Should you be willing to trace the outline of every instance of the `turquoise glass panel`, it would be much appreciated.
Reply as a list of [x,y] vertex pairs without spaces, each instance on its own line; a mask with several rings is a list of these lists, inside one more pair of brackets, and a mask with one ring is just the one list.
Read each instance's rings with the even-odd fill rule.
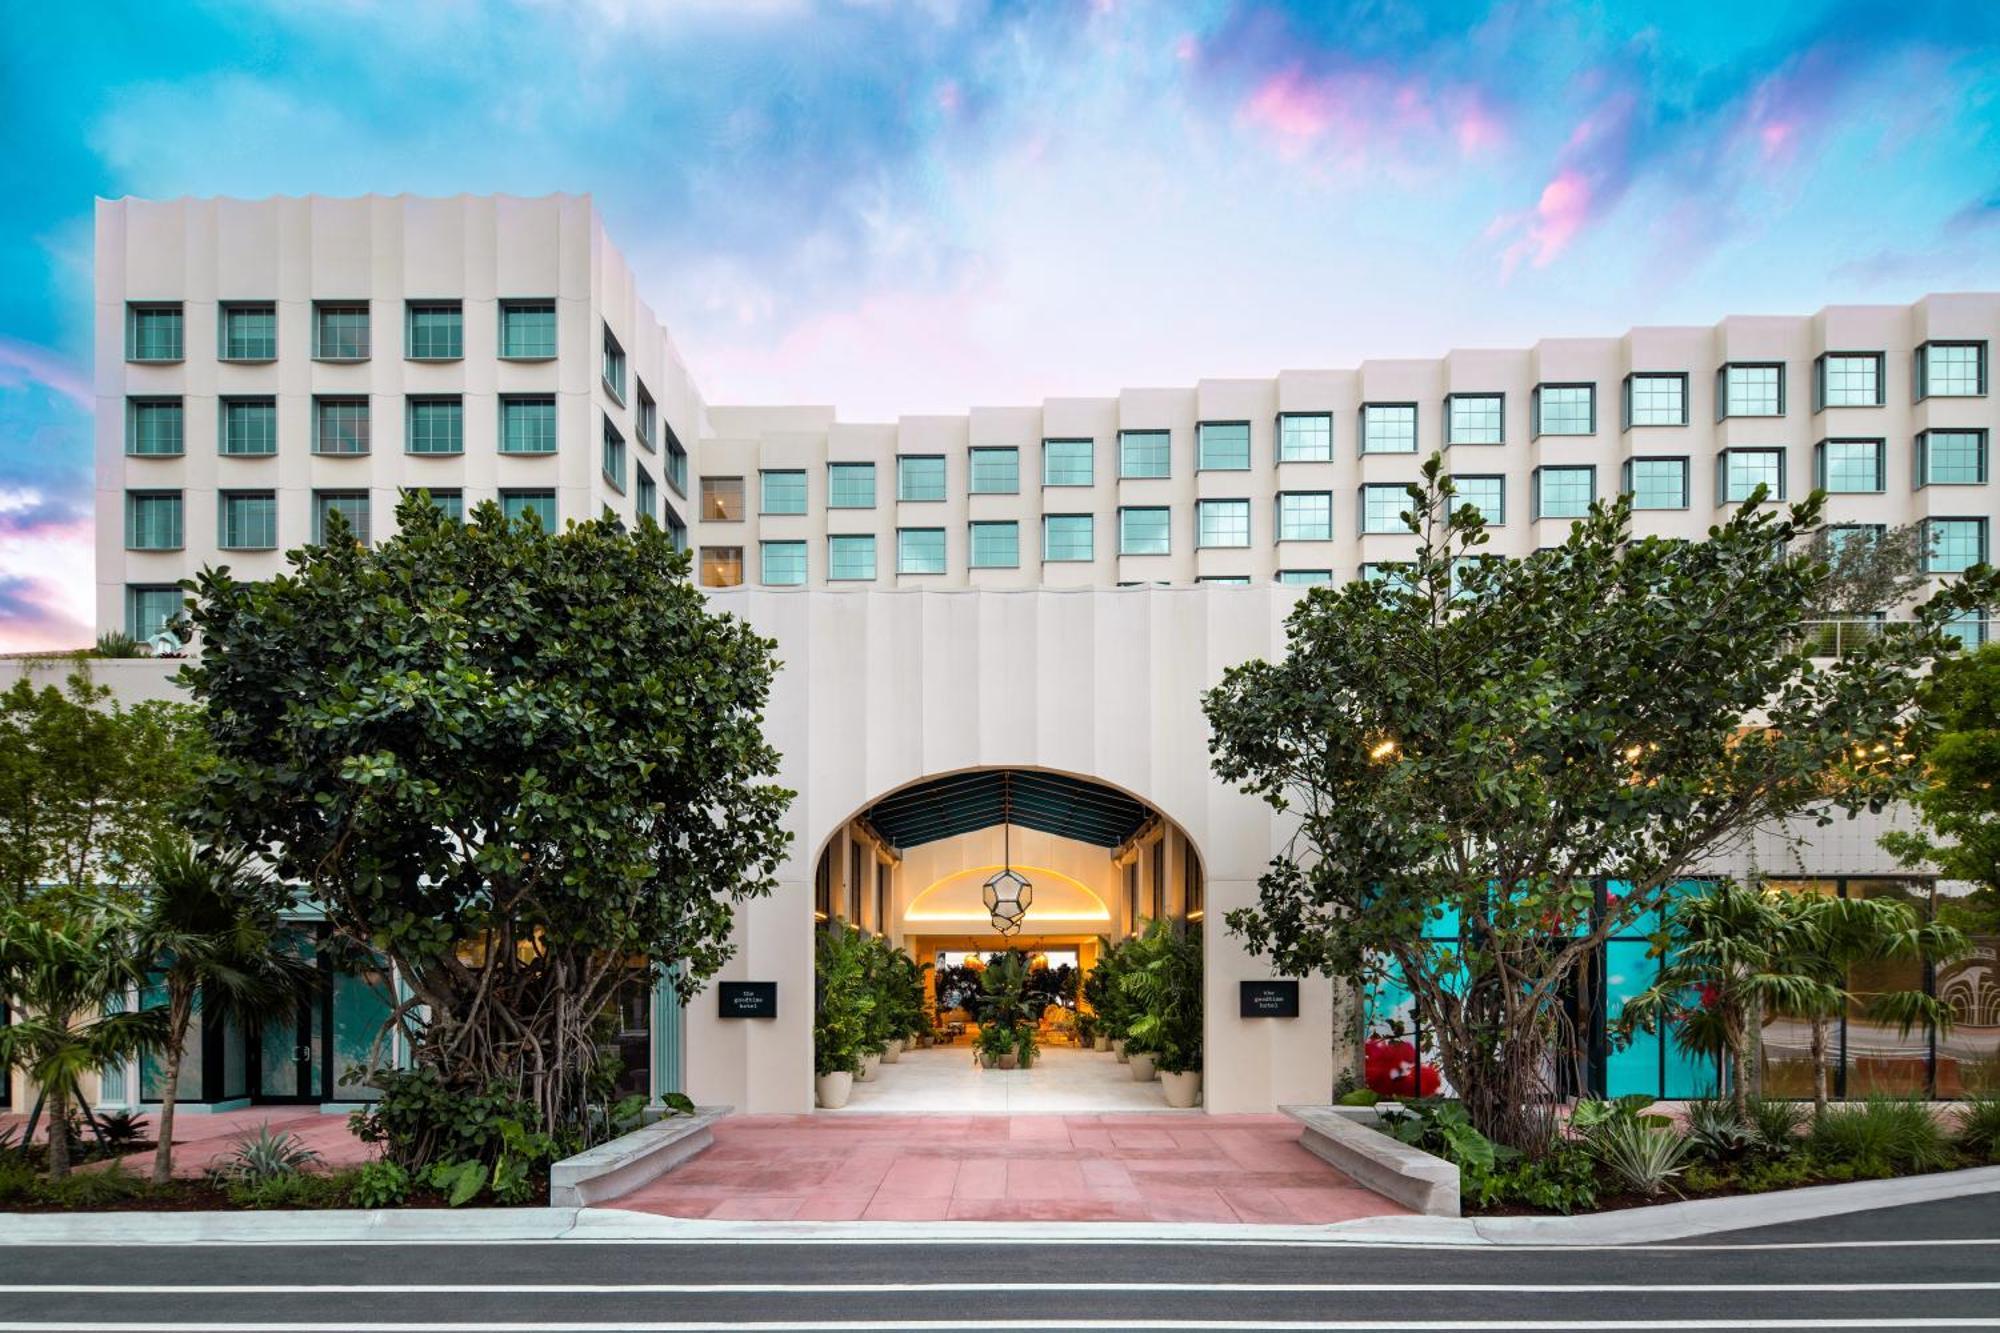
[[[1614,1097],[1634,1093],[1659,1096],[1661,1079],[1660,1053],[1665,1031],[1651,1033],[1636,1031],[1630,1044],[1621,1048],[1613,1044],[1606,1062],[1606,1095]],[[1646,943],[1615,940],[1605,946],[1606,1022],[1615,1024],[1626,1002],[1650,986],[1658,973],[1658,960],[1648,959]]]
[[338,1101],[376,1100],[381,1094],[370,1082],[372,1069],[387,1067],[391,1062],[391,1044],[385,1030],[391,1010],[389,975],[384,968],[374,967],[332,978],[333,1020],[334,1099]]

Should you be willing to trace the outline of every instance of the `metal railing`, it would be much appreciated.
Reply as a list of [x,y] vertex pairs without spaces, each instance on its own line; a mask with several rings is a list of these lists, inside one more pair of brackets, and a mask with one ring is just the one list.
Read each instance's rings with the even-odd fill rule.
[[[1906,622],[1889,620],[1879,617],[1852,617],[1804,621],[1801,642],[1814,657],[1838,658],[1880,638]],[[1947,629],[1948,633],[1959,640],[1964,649],[1970,651],[1993,641],[1996,630],[2000,630],[2000,619],[1967,619],[1954,622]]]

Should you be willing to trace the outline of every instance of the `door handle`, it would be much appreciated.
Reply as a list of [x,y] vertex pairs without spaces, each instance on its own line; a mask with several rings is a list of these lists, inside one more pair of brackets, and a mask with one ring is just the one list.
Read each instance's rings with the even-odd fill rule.
[[295,1049],[293,1058],[296,1063],[305,1064],[311,1061],[311,1048],[306,1045],[297,1045]]

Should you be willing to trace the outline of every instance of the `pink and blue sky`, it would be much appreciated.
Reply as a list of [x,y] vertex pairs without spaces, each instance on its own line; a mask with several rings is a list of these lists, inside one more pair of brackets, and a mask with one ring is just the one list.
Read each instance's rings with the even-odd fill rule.
[[743,0],[289,0],[283,4],[126,2],[0,5],[0,649],[79,645],[90,638],[91,199],[100,196],[590,191],[713,402],[827,402],[855,421],[1393,357],[1853,302],[1906,302],[1929,291],[2000,288],[2000,5],[1990,0],[1615,4],[1358,1],[1341,4]]

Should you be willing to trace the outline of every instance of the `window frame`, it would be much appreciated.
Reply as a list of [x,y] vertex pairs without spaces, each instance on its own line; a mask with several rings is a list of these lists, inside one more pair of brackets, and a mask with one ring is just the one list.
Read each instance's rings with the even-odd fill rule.
[[[274,300],[247,299],[217,301],[217,361],[221,363],[257,365],[274,363],[278,358],[280,345],[278,303]],[[249,355],[230,355],[231,322],[235,316],[259,313],[267,313],[271,322],[270,347],[268,353]]]
[[[186,550],[186,491],[181,488],[135,487],[124,491],[124,549],[129,552],[154,553],[182,551]],[[138,517],[142,502],[171,501],[173,513],[172,532],[177,539],[167,544],[141,544],[138,540]]]
[[[1913,488],[1920,490],[1933,486],[1976,486],[1988,484],[1991,476],[1989,444],[1990,438],[1987,429],[1975,427],[1942,427],[1932,426],[1916,434],[1913,447]],[[1978,475],[1974,481],[1935,480],[1932,475],[1934,459],[1932,437],[1937,435],[1972,436],[1975,443]]]
[[[219,457],[252,459],[276,457],[280,448],[280,419],[277,396],[272,394],[252,395],[217,395],[217,451]],[[258,450],[239,450],[230,448],[231,428],[237,409],[255,407],[268,410],[271,424],[270,448]]]
[[[1878,437],[1835,436],[1823,438],[1814,444],[1814,486],[1830,495],[1857,494],[1882,494],[1886,492],[1887,468],[1886,439]],[[1833,445],[1873,445],[1875,485],[1867,489],[1836,488],[1831,485],[1833,470],[1830,454]]]
[[[559,396],[551,393],[504,393],[497,395],[498,433],[496,452],[503,457],[546,457],[555,455],[560,449],[560,419]],[[509,435],[508,429],[514,408],[547,408],[549,428],[547,449],[514,449],[508,447]]]
[[[809,553],[807,539],[800,538],[759,539],[759,587],[803,587],[809,583]],[[796,551],[798,578],[773,581],[771,559],[773,550]]]
[[[898,577],[939,577],[949,575],[949,546],[947,530],[941,526],[898,526],[896,530],[896,573]],[[934,536],[936,543],[936,568],[906,568],[906,538],[915,538],[920,536],[927,540]]]
[[[1814,361],[1813,410],[1816,413],[1832,409],[1885,406],[1887,401],[1887,355],[1885,351],[1836,350],[1830,349],[1817,354]],[[1859,403],[1830,403],[1827,396],[1829,362],[1835,360],[1857,360],[1866,359],[1873,362],[1875,394],[1872,401]]]
[[[1670,456],[1645,455],[1626,458],[1621,467],[1621,493],[1633,496],[1633,512],[1686,512],[1692,508],[1691,497],[1692,465],[1691,456],[1684,455]],[[1676,505],[1639,504],[1639,491],[1634,484],[1638,466],[1642,464],[1677,464],[1680,475],[1679,491],[1680,503]]]
[[[1196,421],[1196,436],[1195,469],[1197,474],[1205,472],[1244,472],[1252,469],[1254,454],[1254,432],[1249,419],[1213,419]],[[1208,433],[1211,427],[1242,428],[1242,461],[1240,465],[1209,462],[1207,453]]]
[[[1166,556],[1172,554],[1172,506],[1163,504],[1148,505],[1127,505],[1118,507],[1118,554],[1122,557],[1129,556],[1139,558]],[[1163,515],[1162,530],[1163,544],[1159,550],[1134,550],[1127,547],[1126,515],[1134,513],[1157,514]]]
[[[1020,523],[1018,519],[982,519],[968,521],[968,569],[1020,569],[1020,546],[1019,533]],[[981,530],[1012,529],[1013,554],[1011,561],[1003,562],[981,559],[980,538]]]
[[[187,449],[185,398],[180,395],[154,395],[134,394],[126,397],[124,457],[136,459],[168,459],[185,457]],[[179,417],[176,431],[177,447],[171,451],[139,450],[141,418],[169,408]]]
[[[312,302],[311,360],[333,364],[356,364],[372,360],[373,339],[372,303],[366,298],[354,299],[317,299]],[[338,355],[327,350],[324,321],[328,316],[357,311],[361,317],[361,331],[360,352],[350,355]]]
[[[1547,436],[1559,438],[1592,438],[1601,433],[1596,393],[1597,385],[1595,381],[1550,381],[1537,383],[1531,391],[1531,441]],[[1583,390],[1587,396],[1587,430],[1549,430],[1545,423],[1545,395],[1552,390]]]
[[[1118,463],[1118,480],[1151,480],[1170,479],[1172,474],[1172,432],[1169,427],[1121,429],[1118,433],[1119,454]],[[1138,437],[1163,437],[1163,471],[1153,472],[1132,470],[1129,460],[1128,447]]]
[[[1540,465],[1533,469],[1531,493],[1531,521],[1549,520],[1567,522],[1581,521],[1588,516],[1589,509],[1598,499],[1598,470],[1596,464],[1582,464],[1566,463]],[[1580,513],[1545,513],[1545,479],[1546,474],[1584,472],[1589,480],[1587,495]]]
[[[1329,568],[1282,568],[1276,571],[1274,582],[1282,586],[1316,586],[1324,584],[1330,585],[1334,582],[1333,570]],[[1300,575],[1318,575],[1323,577],[1293,577]]]
[[325,519],[331,511],[328,502],[359,500],[362,507],[363,530],[356,535],[363,546],[372,545],[372,531],[373,517],[372,494],[368,489],[355,487],[313,488],[310,497],[311,544],[318,546],[325,545]]
[[[1407,504],[1410,482],[1373,482],[1357,486],[1358,513],[1357,528],[1360,535],[1412,535],[1399,515],[1414,510],[1414,502]],[[1395,491],[1397,508],[1391,519],[1393,526],[1371,527],[1369,500],[1371,493],[1385,490]]]
[[[1685,371],[1630,371],[1621,380],[1621,430],[1644,429],[1668,429],[1686,427],[1691,424],[1691,375]],[[1679,419],[1672,421],[1639,421],[1635,418],[1637,381],[1669,380],[1678,382],[1680,401]]]
[[[1042,488],[1080,488],[1095,486],[1095,440],[1090,437],[1047,437],[1042,440]],[[1079,445],[1083,447],[1083,455],[1086,463],[1085,480],[1055,480],[1053,467],[1056,457],[1054,450],[1058,447],[1069,449]]]
[[627,404],[626,393],[630,376],[629,356],[607,321],[602,321],[600,351],[600,381],[607,394],[622,408]]
[[[1444,434],[1444,447],[1493,447],[1506,445],[1506,393],[1497,391],[1479,391],[1475,392],[1452,392],[1445,395],[1442,411]],[[1456,410],[1459,403],[1490,400],[1497,403],[1497,423],[1496,438],[1489,440],[1456,438]]]
[[[126,302],[125,361],[137,364],[182,364],[186,358],[186,317],[185,302],[177,300],[165,301],[132,300]],[[165,356],[140,356],[140,328],[143,317],[169,315],[175,319],[174,354]]]
[[[832,533],[827,536],[828,548],[828,582],[873,582],[879,580],[879,544],[876,533]],[[869,572],[865,575],[840,572],[842,566],[837,553],[845,543],[865,543],[868,553]]]
[[[1505,527],[1508,507],[1507,494],[1507,478],[1505,474],[1485,473],[1452,474],[1450,478],[1456,488],[1466,482],[1495,482],[1498,488],[1497,506],[1499,517],[1487,518],[1483,507],[1479,506],[1484,526],[1489,529]],[[1456,497],[1457,503],[1469,503],[1461,495]]]
[[1741,455],[1774,455],[1778,456],[1777,485],[1767,499],[1774,501],[1787,500],[1789,466],[1788,451],[1782,446],[1757,445],[1753,446],[1732,446],[1717,450],[1716,501],[1718,507],[1743,504],[1747,497],[1730,497],[1729,492],[1729,465],[1732,458]]
[[[1095,544],[1094,513],[1063,512],[1042,514],[1042,559],[1044,564],[1086,564],[1095,562]],[[1088,536],[1088,552],[1082,555],[1051,555],[1050,539],[1054,529],[1052,525],[1057,522],[1080,522]]]
[[[1254,520],[1251,500],[1246,497],[1201,497],[1195,501],[1195,550],[1233,550],[1250,549],[1254,542]],[[1210,508],[1221,506],[1240,507],[1243,529],[1242,542],[1208,542],[1204,515]]]
[[[372,396],[367,394],[314,394],[311,399],[311,436],[309,453],[314,456],[340,458],[358,458],[371,456],[373,452],[373,429]],[[362,408],[361,420],[366,430],[362,448],[350,450],[331,450],[323,448],[325,414],[328,409],[349,408]]]
[[[1332,463],[1337,445],[1333,411],[1290,411],[1278,413],[1276,423],[1276,463],[1280,465],[1291,463]],[[1325,423],[1325,446],[1322,454],[1293,456],[1287,453],[1287,425],[1299,421],[1317,421]]]
[[[1020,450],[1018,446],[984,445],[968,448],[968,495],[1018,495],[1020,491],[1020,471],[1019,458]],[[982,484],[981,477],[981,456],[1011,455],[1012,485],[1006,488]]]
[[[896,457],[896,503],[944,503],[949,497],[948,464],[945,454],[936,453],[909,454],[897,453]],[[919,496],[906,493],[906,470],[906,464],[920,463],[936,463],[938,492],[935,496]]]
[[[560,347],[559,327],[560,323],[560,308],[558,300],[552,297],[510,297],[497,300],[496,341],[496,360],[527,363],[553,361],[557,358]],[[510,316],[531,313],[540,313],[545,308],[549,316],[550,346],[546,353],[510,353],[507,349]]]
[[[1781,419],[1787,415],[1788,365],[1782,361],[1724,361],[1717,368],[1715,409],[1717,421],[1734,419],[1757,420]],[[1775,371],[1774,384],[1775,410],[1768,412],[1732,411],[1730,376],[1733,371],[1766,370]]]
[[[702,545],[696,553],[695,568],[700,586],[722,588],[745,586],[748,571],[744,547],[739,543],[735,544]],[[732,581],[716,581],[709,578],[712,557],[718,563],[726,558],[725,553],[734,551],[736,578]]]
[[[1988,396],[1990,369],[1988,341],[1982,339],[1949,338],[1926,340],[1915,348],[1915,400],[1921,402],[1933,398],[1982,398]],[[1975,390],[1968,393],[1939,392],[1931,387],[1930,351],[1934,348],[1954,348],[1969,347],[1975,350]]]
[[[1389,456],[1414,456],[1421,451],[1421,406],[1415,401],[1370,401],[1361,403],[1358,408],[1359,422],[1357,449],[1360,456],[1382,455]],[[1370,447],[1370,414],[1379,409],[1407,409],[1409,413],[1409,449],[1379,449]]]
[[[243,489],[226,488],[217,490],[217,549],[227,551],[267,551],[279,549],[278,528],[279,523],[278,494],[275,489]],[[269,504],[271,540],[267,543],[260,545],[234,543],[229,540],[230,510],[233,501],[265,500]]]
[[[810,502],[808,470],[804,468],[759,468],[759,516],[794,517],[808,515]],[[773,495],[771,483],[772,478],[787,478],[786,486],[792,484],[790,480],[796,478],[797,496],[797,508],[772,508]]]
[[[1924,534],[1921,562],[1921,571],[1926,574],[1957,574],[1978,564],[1990,562],[1991,523],[1985,515],[1933,515],[1923,518]],[[1932,534],[1935,526],[1942,523],[1960,523],[1973,524],[1979,536],[1977,557],[1968,564],[1951,568],[1934,568],[1932,564],[1938,542]]]
[[[1335,535],[1333,491],[1329,490],[1307,489],[1280,489],[1274,497],[1274,542],[1331,542]],[[1286,528],[1287,511],[1285,502],[1289,498],[1315,498],[1324,501],[1324,534],[1317,536],[1287,535]],[[1197,520],[1197,532],[1199,535],[1199,520]]]
[[[747,479],[739,474],[710,474],[700,477],[697,511],[703,523],[745,523],[749,516]],[[724,483],[734,482],[738,511],[732,516],[725,513],[709,513],[711,499],[719,501],[728,493]]]
[[[405,416],[404,454],[413,457],[461,457],[465,451],[463,396],[458,394],[407,394],[404,400]],[[419,408],[456,407],[456,448],[441,450],[416,448],[416,426]]]
[[603,414],[601,436],[600,461],[602,479],[621,496],[626,493],[630,455],[628,442],[609,414]]
[[[879,468],[877,463],[871,460],[829,460],[827,464],[829,510],[867,511],[877,508],[879,496]],[[835,484],[836,472],[841,469],[860,469],[867,468],[868,482],[868,504],[849,503],[840,499],[840,487]]]
[[[404,301],[404,359],[422,363],[441,364],[464,360],[465,339],[463,300],[454,298],[409,298]],[[455,352],[419,354],[417,348],[418,319],[420,315],[447,314],[454,316],[456,329]]]

